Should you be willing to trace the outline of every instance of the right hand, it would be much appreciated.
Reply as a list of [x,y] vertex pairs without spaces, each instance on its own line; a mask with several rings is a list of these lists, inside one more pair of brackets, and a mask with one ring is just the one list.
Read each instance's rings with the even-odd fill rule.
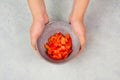
[[42,17],[39,19],[33,19],[33,21],[32,25],[30,29],[30,34],[31,44],[36,54],[37,52],[38,54],[38,48],[37,50],[36,42],[38,38],[42,33],[44,29],[46,23],[47,25],[48,21],[48,15],[46,13],[46,15]]

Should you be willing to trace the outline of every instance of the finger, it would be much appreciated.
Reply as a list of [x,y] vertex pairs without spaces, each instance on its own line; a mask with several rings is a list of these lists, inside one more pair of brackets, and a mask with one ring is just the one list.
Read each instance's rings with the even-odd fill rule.
[[76,56],[77,58],[78,54],[79,56],[81,52],[82,53],[84,49],[86,41],[86,37],[82,35],[81,37],[79,34],[78,38],[79,36],[80,44],[80,48]]
[[80,50],[83,49],[84,49],[86,42],[86,38],[84,37],[85,38],[80,38],[80,44],[81,42],[80,46],[81,46]]
[[80,55],[81,51],[82,53],[85,47],[85,45],[82,45],[79,50],[78,55],[79,53]]
[[36,46],[36,44],[37,38],[31,38],[31,44],[33,48],[34,51],[37,52],[38,52],[38,50]]
[[83,51],[85,46],[80,46],[80,48],[78,52],[75,56],[76,57],[80,55]]
[[36,45],[33,43],[32,46],[34,51],[39,58],[41,58],[41,56]]
[[36,41],[32,43],[31,43],[34,51],[39,58],[41,58],[41,56],[36,45]]
[[42,57],[37,49],[37,51],[34,50],[34,51],[39,58],[43,58]]
[[49,23],[49,19],[47,14],[45,13],[44,17],[45,21],[45,24],[48,24]]
[[34,50],[34,51],[38,53],[38,50],[36,44],[38,38],[41,34],[44,28],[44,24],[39,22],[40,23],[35,22],[34,21],[30,30],[31,43]]
[[35,53],[38,53],[38,50],[36,44],[38,38],[39,37],[31,33],[31,44]]
[[78,37],[80,41],[81,47],[82,49],[85,45],[86,41],[86,34],[85,33],[83,34],[78,33]]

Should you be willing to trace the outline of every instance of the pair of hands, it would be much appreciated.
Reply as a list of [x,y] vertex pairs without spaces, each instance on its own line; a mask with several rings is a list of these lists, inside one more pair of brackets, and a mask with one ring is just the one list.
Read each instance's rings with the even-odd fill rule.
[[[36,42],[38,38],[42,33],[46,24],[49,22],[48,16],[46,13],[41,19],[33,20],[33,22],[30,30],[30,34],[31,42],[33,48],[35,52],[35,53],[39,53],[37,49]],[[83,22],[79,20],[75,19],[72,19],[71,15],[69,21],[69,22],[71,25],[72,29],[74,32],[78,37],[81,43],[81,47],[79,52],[78,53],[78,54],[81,53],[81,52],[84,48],[86,40],[86,35],[85,26]]]
[[[45,25],[46,24],[50,21],[49,20],[47,13],[46,8],[44,1],[45,0],[27,0],[33,17],[33,21],[32,26],[30,30],[30,34],[31,42],[33,48],[36,53],[38,53],[37,47],[36,46],[36,42],[39,36],[40,36],[44,29]],[[73,3],[73,5],[71,13],[69,18],[69,22],[71,25],[72,29],[74,32],[78,37],[81,43],[81,47],[79,52],[77,53],[81,53],[81,52],[84,48],[86,40],[86,35],[85,26],[83,22],[84,15],[88,5],[89,1],[90,0],[74,0]]]

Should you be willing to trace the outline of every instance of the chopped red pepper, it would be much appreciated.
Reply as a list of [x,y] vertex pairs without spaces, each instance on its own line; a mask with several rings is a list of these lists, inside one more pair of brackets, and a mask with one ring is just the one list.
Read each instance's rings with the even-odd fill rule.
[[61,60],[66,58],[71,54],[72,50],[72,40],[70,36],[70,34],[66,34],[65,36],[60,32],[58,33],[57,33],[53,35],[48,39],[48,43],[45,44],[45,48],[47,49],[47,55],[51,58],[55,60]]

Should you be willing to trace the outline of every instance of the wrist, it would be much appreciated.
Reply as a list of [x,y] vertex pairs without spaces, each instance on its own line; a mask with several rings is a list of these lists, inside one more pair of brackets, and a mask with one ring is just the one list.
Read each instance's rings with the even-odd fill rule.
[[69,18],[69,22],[71,23],[75,23],[79,22],[80,23],[84,23],[84,21],[82,17],[79,17],[70,15]]
[[39,23],[43,22],[41,23],[47,24],[49,20],[49,18],[47,14],[47,13],[42,16],[41,15],[33,17],[33,22]]
[[43,17],[37,16],[39,17],[33,17],[33,22],[44,22],[44,17]]

